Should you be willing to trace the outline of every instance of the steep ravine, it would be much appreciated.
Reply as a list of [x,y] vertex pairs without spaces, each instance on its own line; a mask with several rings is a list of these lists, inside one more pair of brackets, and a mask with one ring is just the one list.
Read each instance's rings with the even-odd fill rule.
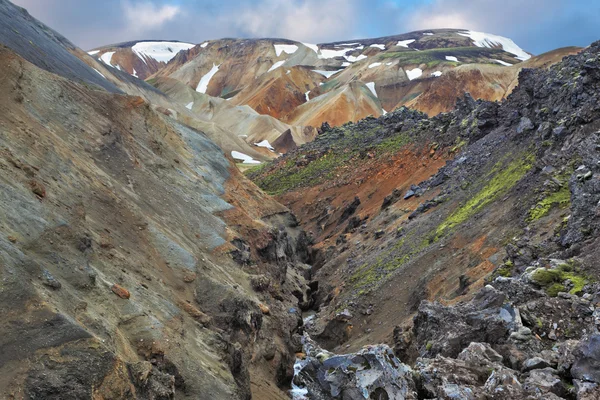
[[318,314],[305,324],[304,351],[294,377],[297,392],[306,389],[308,399],[600,399],[600,170],[600,41],[546,70],[524,69],[512,94],[500,104],[474,100],[468,96],[460,100],[455,111],[432,118],[406,108],[334,129],[324,125],[315,141],[283,156],[269,165],[249,172],[251,178],[293,211],[314,243],[312,279],[318,282],[318,290],[312,294]]

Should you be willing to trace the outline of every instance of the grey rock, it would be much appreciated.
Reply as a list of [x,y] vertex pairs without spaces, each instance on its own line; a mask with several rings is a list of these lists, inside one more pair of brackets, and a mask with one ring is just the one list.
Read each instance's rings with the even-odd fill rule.
[[528,372],[532,370],[539,369],[541,369],[549,367],[550,365],[547,361],[539,357],[534,357],[527,360],[523,363],[522,372]]
[[574,352],[574,362],[571,369],[571,373],[574,378],[591,382],[600,383],[600,335],[596,334],[589,337],[581,341]]
[[534,129],[534,125],[532,121],[528,118],[526,117],[522,117],[517,128],[517,133],[520,134],[531,130]]

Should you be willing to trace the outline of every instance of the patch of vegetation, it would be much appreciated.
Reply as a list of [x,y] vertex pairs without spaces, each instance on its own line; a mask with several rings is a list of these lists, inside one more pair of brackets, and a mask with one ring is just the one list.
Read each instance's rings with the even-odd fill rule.
[[353,288],[357,290],[359,295],[365,294],[376,288],[379,283],[384,281],[396,271],[411,260],[415,256],[431,244],[431,240],[427,239],[423,240],[415,246],[412,246],[415,242],[410,234],[404,237],[385,253],[379,257],[372,263],[366,263],[359,267],[356,271],[350,278],[350,282]]
[[535,207],[530,210],[527,218],[527,222],[534,222],[547,215],[554,206],[558,206],[562,209],[566,208],[570,206],[571,194],[567,182],[563,181],[560,188],[557,192],[552,193],[536,204]]
[[461,224],[492,202],[499,196],[506,193],[519,182],[532,167],[535,159],[533,155],[517,156],[515,160],[505,165],[498,163],[486,178],[490,180],[483,188],[463,205],[453,212],[443,223],[439,225],[436,233],[438,238],[447,231]]
[[350,160],[353,154],[349,153],[336,154],[332,151],[315,160],[311,161],[305,166],[301,167],[296,165],[295,159],[290,159],[284,166],[265,177],[259,182],[261,188],[271,195],[277,195],[298,187],[307,186],[312,186],[333,178],[336,170]]
[[511,260],[507,260],[503,265],[494,272],[494,277],[500,276],[505,277],[511,277],[513,273],[514,268],[514,264]]
[[446,56],[454,56],[459,58],[463,63],[484,62],[488,63],[490,58],[499,58],[503,52],[501,49],[493,49],[474,47],[457,47],[452,49],[441,48],[418,51],[405,51],[387,52],[381,55],[377,58],[382,60],[389,59],[397,59],[401,64],[410,65],[415,65],[426,64],[428,68],[432,68],[442,63],[451,64],[459,64],[445,59]]
[[578,295],[582,291],[584,286],[590,283],[593,280],[581,273],[580,268],[575,262],[572,261],[568,263],[559,265],[559,266],[553,269],[537,268],[531,275],[532,281],[544,289],[549,296],[556,297],[559,292],[566,292],[567,290],[564,283],[566,281],[571,281],[572,287],[569,291],[570,294]]

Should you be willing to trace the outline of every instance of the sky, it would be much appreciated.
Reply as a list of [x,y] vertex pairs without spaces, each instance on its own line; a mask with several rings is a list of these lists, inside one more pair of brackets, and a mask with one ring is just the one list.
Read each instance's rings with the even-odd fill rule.
[[179,40],[194,43],[221,38],[255,38],[260,37],[283,38],[312,43],[317,43],[392,35],[423,29],[456,28],[480,31],[509,37],[525,50],[535,54],[566,46],[586,46],[600,38],[600,0],[594,0],[181,0],[11,0],[16,4],[26,8],[31,14],[57,31],[85,50],[104,45],[133,40],[150,39]]

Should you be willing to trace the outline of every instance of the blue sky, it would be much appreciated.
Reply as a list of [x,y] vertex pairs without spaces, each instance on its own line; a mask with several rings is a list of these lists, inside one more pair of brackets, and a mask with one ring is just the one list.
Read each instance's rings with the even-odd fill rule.
[[600,38],[600,0],[314,0],[47,0],[12,0],[17,4],[28,9],[30,13],[64,35],[80,47],[87,49],[106,44],[139,39],[175,39],[197,43],[204,40],[226,37],[280,37],[314,43],[391,35],[422,29],[443,28],[460,28],[482,31],[510,37],[524,49],[535,54],[570,45],[585,46]]

